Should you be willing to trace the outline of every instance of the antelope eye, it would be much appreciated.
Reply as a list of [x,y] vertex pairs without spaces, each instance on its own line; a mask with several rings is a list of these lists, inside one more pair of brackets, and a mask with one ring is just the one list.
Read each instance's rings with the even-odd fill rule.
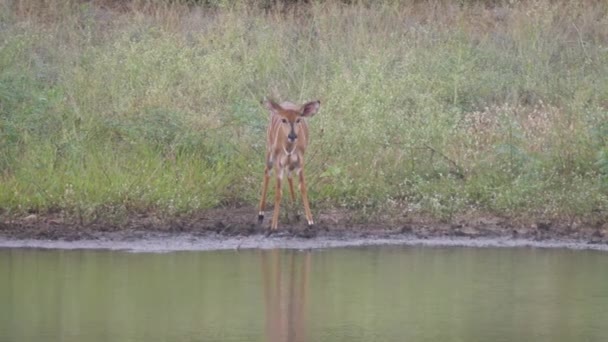
[[283,118],[282,121],[282,123],[287,123],[287,119]]

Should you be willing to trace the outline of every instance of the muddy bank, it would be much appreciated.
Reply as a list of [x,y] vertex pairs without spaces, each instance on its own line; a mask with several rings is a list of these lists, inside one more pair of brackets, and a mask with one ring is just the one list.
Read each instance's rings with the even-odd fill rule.
[[608,225],[604,223],[582,225],[569,222],[555,222],[545,221],[524,223],[490,216],[472,216],[455,218],[448,223],[421,217],[390,217],[360,222],[348,211],[331,211],[319,212],[316,226],[311,230],[302,222],[290,217],[283,218],[278,232],[268,236],[268,222],[258,226],[256,211],[254,207],[241,207],[210,210],[185,217],[162,217],[148,213],[144,214],[133,214],[119,220],[100,220],[84,223],[68,219],[59,214],[51,215],[32,215],[2,220],[0,224],[0,247],[81,248],[123,249],[132,250],[191,250],[257,248],[317,248],[388,244],[432,245],[439,246],[526,246],[580,248],[608,250]]
[[179,251],[239,250],[246,249],[268,249],[277,248],[307,250],[344,247],[382,246],[397,246],[456,247],[497,248],[506,247],[563,248],[570,249],[608,251],[608,244],[592,244],[576,241],[555,240],[537,241],[523,239],[501,238],[458,238],[454,237],[434,238],[418,238],[405,234],[396,235],[389,238],[368,237],[364,238],[349,237],[340,239],[315,237],[316,238],[302,238],[287,236],[272,236],[268,237],[261,235],[252,236],[230,237],[218,235],[210,235],[203,237],[186,234],[166,234],[150,233],[144,237],[133,240],[117,240],[102,238],[91,240],[78,240],[74,241],[56,240],[17,240],[0,238],[0,248],[32,248],[55,249],[87,249],[118,250],[134,252],[148,252],[157,253]]

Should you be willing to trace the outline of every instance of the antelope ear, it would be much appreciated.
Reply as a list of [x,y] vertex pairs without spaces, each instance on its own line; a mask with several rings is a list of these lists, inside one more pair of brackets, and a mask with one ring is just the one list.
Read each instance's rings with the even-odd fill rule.
[[273,101],[268,99],[265,96],[264,99],[263,98],[262,103],[271,113],[276,114],[281,109],[280,105],[279,105]]
[[310,117],[316,114],[318,111],[320,107],[320,101],[316,100],[318,101],[312,101],[307,103],[303,106],[302,115],[302,116],[306,117]]

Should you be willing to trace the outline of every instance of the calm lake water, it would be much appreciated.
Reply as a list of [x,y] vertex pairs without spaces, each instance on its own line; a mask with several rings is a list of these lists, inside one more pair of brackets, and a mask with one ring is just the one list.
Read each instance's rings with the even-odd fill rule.
[[206,252],[132,253],[111,251],[6,249],[0,250],[0,341],[350,341],[608,341],[608,253],[603,252],[517,248],[509,249],[477,248],[372,247],[305,251],[283,250],[253,250]]

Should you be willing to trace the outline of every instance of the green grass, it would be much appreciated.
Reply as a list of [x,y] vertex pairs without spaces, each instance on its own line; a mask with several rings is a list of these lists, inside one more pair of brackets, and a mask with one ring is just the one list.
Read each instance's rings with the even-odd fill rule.
[[0,206],[3,216],[59,211],[84,221],[150,211],[166,215],[181,215],[223,205],[256,205],[261,186],[267,114],[258,102],[265,96],[300,102],[320,98],[321,112],[310,120],[312,141],[306,156],[310,195],[314,208],[348,208],[360,213],[406,211],[448,220],[461,213],[490,214],[519,219],[562,219],[604,222],[608,217],[608,7],[601,2],[524,1],[487,6],[481,1],[458,5],[447,2],[348,4],[331,1],[271,9],[229,1],[209,2],[208,7],[140,1],[121,9],[68,1],[44,1],[42,5],[23,0],[0,2]]

